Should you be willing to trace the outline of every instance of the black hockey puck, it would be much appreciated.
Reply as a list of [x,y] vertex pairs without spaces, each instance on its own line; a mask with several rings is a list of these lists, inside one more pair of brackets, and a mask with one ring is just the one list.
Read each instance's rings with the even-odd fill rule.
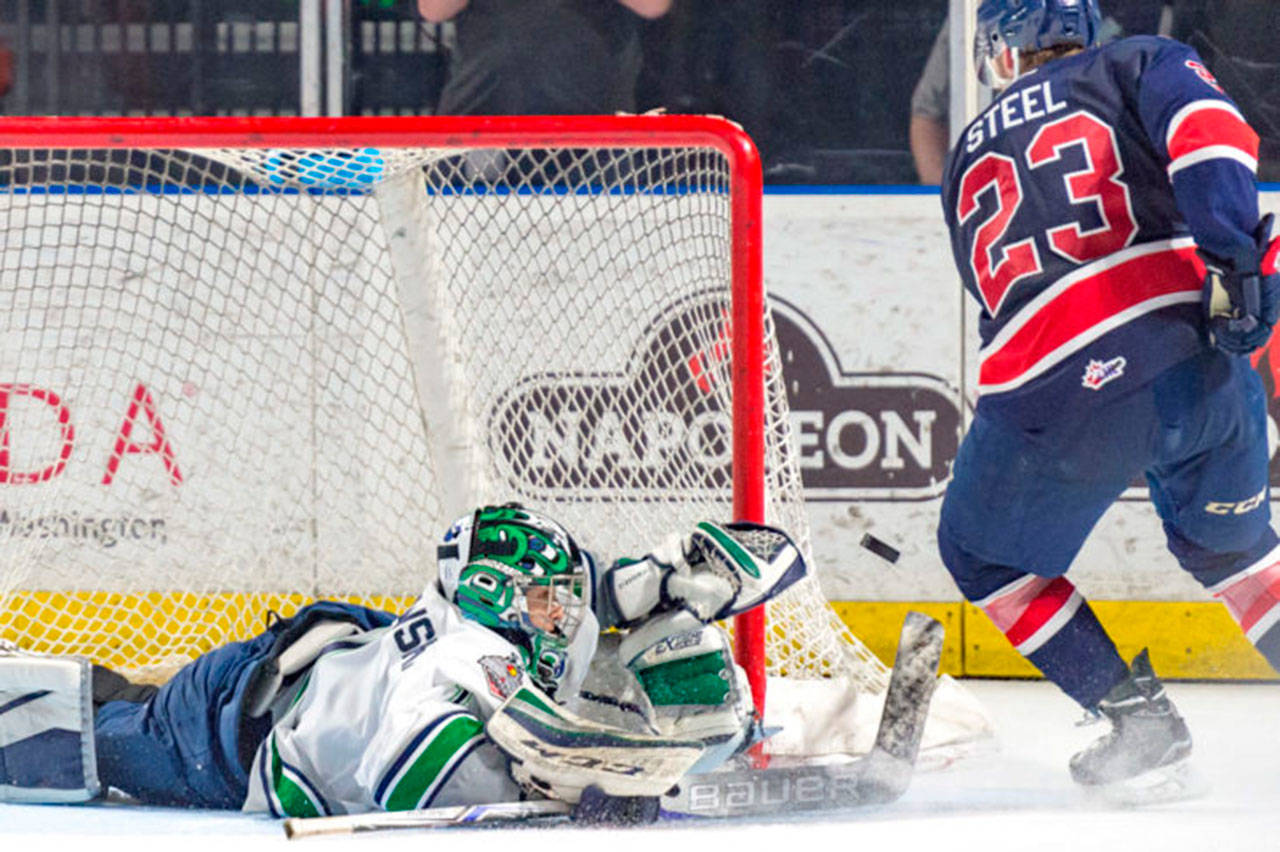
[[861,540],[860,545],[890,563],[896,563],[901,553],[892,546],[866,532]]

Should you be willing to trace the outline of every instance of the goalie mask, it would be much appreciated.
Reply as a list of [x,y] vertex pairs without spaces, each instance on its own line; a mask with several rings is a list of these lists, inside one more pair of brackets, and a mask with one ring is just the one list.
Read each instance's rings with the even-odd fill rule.
[[567,669],[569,650],[589,606],[591,576],[589,558],[576,544],[565,528],[548,517],[514,504],[483,508],[454,522],[437,551],[440,589],[465,617],[498,632],[522,650],[527,667],[537,685],[552,694]]

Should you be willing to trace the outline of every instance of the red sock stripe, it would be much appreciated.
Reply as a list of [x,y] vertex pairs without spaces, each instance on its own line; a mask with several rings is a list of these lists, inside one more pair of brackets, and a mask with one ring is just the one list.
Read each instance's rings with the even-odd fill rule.
[[1256,639],[1252,631],[1259,626],[1265,628],[1275,621],[1280,612],[1275,611],[1280,604],[1280,562],[1276,562],[1263,569],[1246,575],[1215,592],[1216,596],[1222,599],[1245,633],[1252,639]]
[[1017,622],[1005,632],[1011,643],[1016,646],[1020,646],[1038,632],[1057,615],[1070,600],[1075,593],[1074,586],[1064,578],[1060,577],[1051,581],[1038,596],[1033,599]]
[[[1022,646],[1033,637],[1037,637],[1034,646],[1038,647],[1055,633],[1062,625],[1051,624],[1077,596],[1074,586],[1065,577],[1049,578],[1036,577],[1010,586],[978,604],[1016,648]],[[1036,636],[1047,626],[1051,627],[1049,634]]]

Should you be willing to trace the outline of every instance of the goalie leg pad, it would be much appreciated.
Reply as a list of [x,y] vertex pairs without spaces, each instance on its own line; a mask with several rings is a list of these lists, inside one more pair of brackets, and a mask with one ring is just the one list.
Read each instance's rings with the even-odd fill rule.
[[509,698],[488,721],[485,733],[512,759],[511,774],[524,788],[570,803],[576,803],[587,786],[596,785],[609,796],[657,796],[669,789],[692,767],[702,753],[700,742],[634,733],[574,715],[528,683]]
[[94,743],[91,668],[87,660],[65,657],[48,657],[18,653],[0,655],[0,801],[31,803],[69,803],[93,800],[100,792]]

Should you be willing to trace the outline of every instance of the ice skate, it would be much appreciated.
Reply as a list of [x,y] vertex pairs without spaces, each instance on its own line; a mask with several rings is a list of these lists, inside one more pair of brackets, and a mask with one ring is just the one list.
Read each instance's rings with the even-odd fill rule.
[[1129,677],[1117,685],[1099,704],[1098,712],[1112,722],[1111,731],[1071,758],[1070,769],[1073,779],[1091,792],[1120,804],[1137,804],[1191,798],[1203,792],[1203,786],[1187,764],[1192,744],[1189,730],[1151,668],[1148,652],[1145,648],[1131,664]]

